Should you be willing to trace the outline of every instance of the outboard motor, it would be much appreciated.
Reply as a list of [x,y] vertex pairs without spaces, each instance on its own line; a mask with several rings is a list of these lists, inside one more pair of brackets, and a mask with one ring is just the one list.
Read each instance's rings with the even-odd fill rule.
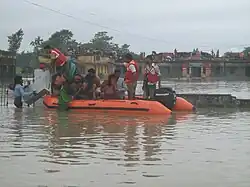
[[176,94],[174,90],[172,88],[168,87],[165,87],[157,89],[155,91],[155,100],[161,103],[169,109],[172,110],[172,109],[175,105],[176,101]]

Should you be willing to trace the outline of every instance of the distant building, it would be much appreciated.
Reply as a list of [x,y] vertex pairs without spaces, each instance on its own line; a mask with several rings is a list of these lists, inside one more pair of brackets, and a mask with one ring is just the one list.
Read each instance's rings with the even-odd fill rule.
[[[96,70],[96,74],[100,76],[101,78],[107,75],[112,71],[111,68],[112,67],[111,64],[114,60],[112,58],[99,55],[95,54],[78,54],[75,58],[81,73],[83,74],[87,74],[88,69],[93,68]],[[41,56],[39,56],[38,59],[40,63],[50,63],[51,61],[51,60],[45,57]]]
[[210,53],[199,51],[197,49],[192,52],[179,52],[178,53],[176,49],[173,53],[167,52],[155,54],[155,61],[159,64],[162,74],[163,79],[173,78],[184,79],[209,79],[213,77],[219,77],[230,78],[234,79],[241,78],[250,77],[250,59],[242,53],[230,53],[232,52],[227,53],[222,57],[216,57],[215,53]]
[[90,56],[83,55],[79,55],[77,58],[77,62],[78,62],[81,68],[81,72],[84,74],[86,74],[88,70],[88,69],[93,68],[96,70],[96,74],[100,76],[102,79],[105,75],[106,76],[112,71],[111,67],[112,65],[110,64],[114,62],[113,58],[107,57],[96,55],[88,55]]
[[243,53],[245,52],[226,52],[223,56],[224,59],[231,60],[244,60],[249,59],[249,56],[245,54]]
[[16,55],[14,53],[6,51],[0,50],[0,81],[8,80],[9,79],[13,79],[16,73]]

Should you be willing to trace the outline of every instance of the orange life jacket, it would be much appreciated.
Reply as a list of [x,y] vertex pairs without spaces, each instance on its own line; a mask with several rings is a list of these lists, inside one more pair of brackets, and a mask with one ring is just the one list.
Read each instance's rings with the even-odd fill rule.
[[[126,67],[125,79],[124,79],[126,83],[132,83],[137,81],[139,77],[139,71],[137,63],[133,60],[129,62]],[[129,67],[130,65],[134,65],[136,70],[135,74],[136,73],[135,79],[133,78],[134,76],[133,77],[133,72],[131,71]]]
[[[151,66],[150,69],[146,69],[145,75],[146,73],[147,81],[150,83],[157,83],[159,81],[159,77],[157,73],[156,72],[155,67]],[[153,71],[155,72],[152,72]]]
[[56,48],[55,48],[51,50],[50,49],[50,53],[55,55],[58,56],[55,61],[56,62],[56,66],[63,66],[67,60],[67,58],[61,51]]

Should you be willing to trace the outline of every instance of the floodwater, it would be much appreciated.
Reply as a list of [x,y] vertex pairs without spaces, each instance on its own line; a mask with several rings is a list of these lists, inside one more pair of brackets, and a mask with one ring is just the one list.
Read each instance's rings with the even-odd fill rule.
[[[11,106],[0,108],[1,115],[0,120],[0,186],[17,187],[30,187],[39,186],[59,187],[68,186],[73,187],[125,186],[150,187],[154,186],[187,187],[250,187],[250,112],[244,111],[213,109],[202,110],[195,113],[177,113],[170,116],[159,117],[145,116],[121,116],[109,114],[83,114],[75,111],[67,112],[61,112],[45,109],[41,104],[33,108],[26,108],[19,110]],[[227,93],[235,91],[239,96],[248,97],[247,91],[249,83],[231,83],[230,87],[225,87],[226,83],[220,87],[218,83],[208,83],[206,87],[203,83],[176,83],[174,88],[178,91],[188,92],[201,91],[209,93]]]

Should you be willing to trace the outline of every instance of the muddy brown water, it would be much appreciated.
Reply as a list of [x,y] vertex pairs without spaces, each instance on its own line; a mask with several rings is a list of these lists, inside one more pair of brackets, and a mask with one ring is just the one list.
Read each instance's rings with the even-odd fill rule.
[[[0,186],[17,187],[50,186],[56,187],[67,186],[125,186],[152,187],[150,186],[193,187],[199,186],[208,187],[250,187],[250,111],[237,111],[233,109],[211,109],[201,110],[196,113],[176,113],[171,116],[156,117],[152,116],[121,116],[110,113],[96,114],[88,114],[75,111],[61,112],[45,109],[42,105],[38,105],[34,108],[26,108],[19,110],[10,105],[9,107],[1,107],[0,128]],[[217,83],[210,83],[206,86],[201,83],[193,83],[193,90],[211,93],[211,89],[215,92],[224,92],[228,90],[243,97],[248,97],[248,83],[240,83],[228,86],[225,82],[220,88]],[[175,84],[176,90],[187,92],[192,89],[192,84],[181,84]]]

